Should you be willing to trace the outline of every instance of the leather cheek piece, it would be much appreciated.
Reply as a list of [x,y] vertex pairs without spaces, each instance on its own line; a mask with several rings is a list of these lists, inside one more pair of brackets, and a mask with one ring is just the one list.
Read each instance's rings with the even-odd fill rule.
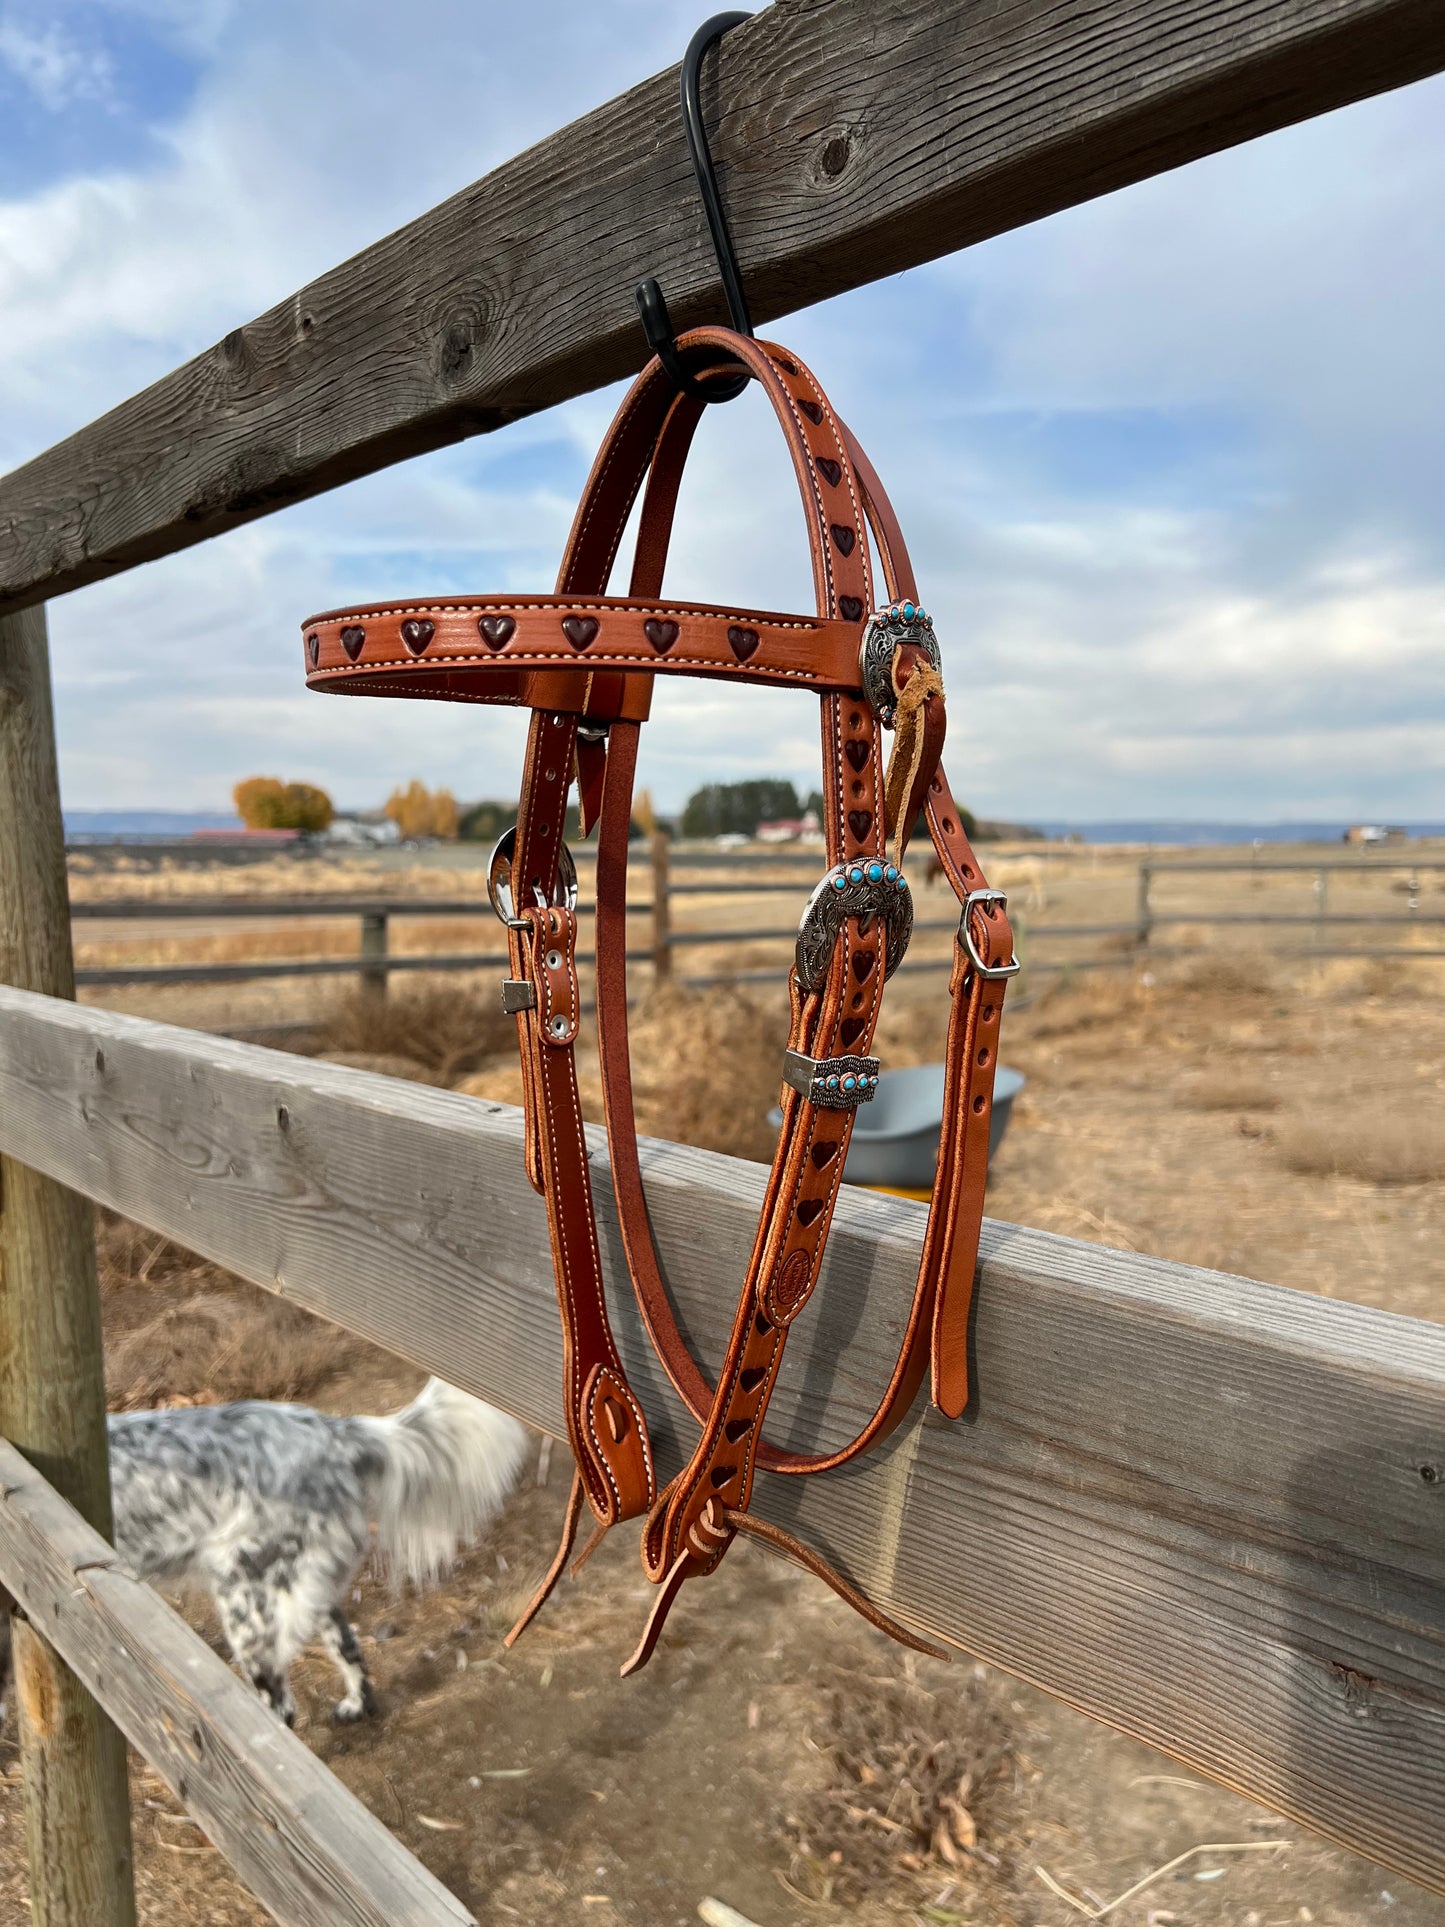
[[645,1426],[630,1389],[604,1367],[598,1365],[590,1375],[581,1395],[588,1440],[621,1496],[621,1517],[637,1516],[653,1503],[656,1495],[654,1470]]

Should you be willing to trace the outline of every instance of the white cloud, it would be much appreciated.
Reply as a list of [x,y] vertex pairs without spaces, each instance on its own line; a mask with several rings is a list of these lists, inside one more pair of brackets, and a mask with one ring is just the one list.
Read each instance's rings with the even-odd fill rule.
[[13,17],[0,20],[0,61],[50,113],[59,113],[78,102],[107,100],[111,94],[112,64],[103,50],[82,48],[55,23],[41,30],[32,30]]
[[[1226,154],[799,317],[777,330],[811,360],[885,472],[946,640],[955,785],[980,810],[1020,816],[1379,814],[1445,818],[1444,407],[1435,371],[1445,245],[1432,214],[1445,198],[1445,88],[1435,82]],[[357,0],[342,36],[327,10],[112,0],[203,64],[195,94],[148,169],[94,173],[0,206],[0,456],[20,460],[559,123],[677,56],[696,11],[675,1],[587,10],[563,0],[477,17],[461,0]],[[520,758],[520,725],[506,712],[314,698],[301,689],[297,625],[309,609],[386,592],[549,586],[579,484],[613,398],[590,397],[476,443],[420,460],[56,604],[52,611],[65,788],[72,805],[219,805],[237,775],[281,767],[361,802],[421,769],[467,796],[505,791]],[[803,527],[782,448],[756,397],[706,422],[679,519],[670,591],[766,607],[809,606]],[[667,806],[710,777],[774,771],[816,781],[816,712],[805,698],[659,682],[643,772]]]

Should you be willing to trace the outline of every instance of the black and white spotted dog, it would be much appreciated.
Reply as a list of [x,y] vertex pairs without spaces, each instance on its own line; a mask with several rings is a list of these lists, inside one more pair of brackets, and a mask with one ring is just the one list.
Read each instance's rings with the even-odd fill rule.
[[[420,1583],[435,1576],[496,1516],[516,1480],[527,1436],[518,1421],[434,1378],[410,1405],[390,1417],[332,1417],[305,1407],[260,1401],[114,1415],[108,1419],[116,1546],[127,1563],[146,1580],[206,1586],[216,1602],[225,1636],[238,1666],[289,1725],[295,1717],[288,1671],[302,1648],[318,1642],[326,1648],[345,1685],[333,1717],[351,1722],[374,1710],[371,1685],[341,1601],[369,1550],[375,1549],[394,1574]],[[0,1615],[0,1709],[9,1671],[8,1619]]]

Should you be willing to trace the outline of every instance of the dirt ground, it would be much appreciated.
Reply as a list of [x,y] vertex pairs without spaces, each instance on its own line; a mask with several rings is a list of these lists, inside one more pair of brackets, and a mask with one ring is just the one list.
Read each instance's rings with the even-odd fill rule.
[[[307,1657],[296,1670],[303,1738],[486,1923],[586,1923],[586,1927],[680,1927],[713,1894],[762,1927],[927,1922],[932,1927],[1066,1927],[1191,1849],[1202,1848],[1109,1913],[1123,1927],[1445,1926],[1445,1903],[985,1667],[916,1661],[866,1629],[814,1581],[739,1544],[636,1682],[615,1677],[649,1603],[629,1535],[618,1533],[511,1654],[499,1638],[552,1552],[566,1490],[565,1449],[553,1448],[545,1482],[530,1473],[499,1527],[438,1590],[399,1599],[366,1581],[354,1610],[384,1708],[374,1725],[340,1730],[327,1723],[334,1683],[323,1660]],[[1007,1021],[1005,1057],[1030,1079],[990,1178],[991,1215],[1438,1320],[1445,1312],[1445,1020],[1436,964],[1280,961],[1218,949],[1035,989]],[[338,1410],[388,1410],[416,1389],[415,1370],[219,1274],[145,1231],[110,1222],[101,1229],[112,1404],[256,1396],[302,1398]],[[723,1007],[669,991],[639,1012],[635,1041],[643,1128],[765,1155],[781,999],[760,999],[748,1021],[759,1047],[736,1068],[724,1139],[677,1106],[668,1039]],[[247,1927],[266,1919],[154,1777],[137,1764],[133,1779],[139,1885],[146,1927]],[[365,1035],[378,1066],[504,1097],[514,1072],[483,1023],[471,1042],[417,1010]],[[891,1066],[938,1054],[942,988],[899,980],[879,1048]],[[0,1927],[27,1921],[15,1748],[0,1737]],[[341,1017],[328,1033],[332,1053],[363,1061]]]

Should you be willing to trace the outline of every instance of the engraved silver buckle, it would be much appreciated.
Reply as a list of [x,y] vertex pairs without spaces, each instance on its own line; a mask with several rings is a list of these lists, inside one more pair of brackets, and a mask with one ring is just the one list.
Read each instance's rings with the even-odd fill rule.
[[975,971],[985,979],[1006,979],[1018,974],[1023,965],[1016,957],[1005,965],[990,965],[985,962],[978,949],[969,923],[970,913],[975,908],[996,904],[1006,907],[1007,899],[1005,892],[995,889],[984,889],[969,893],[965,899],[961,911],[958,936]]
[[[512,929],[530,929],[530,921],[516,916],[511,881],[511,867],[516,845],[517,830],[515,825],[505,831],[495,846],[489,862],[488,889],[491,905],[500,922]],[[550,902],[553,907],[575,909],[578,898],[578,879],[575,863],[564,841],[559,848],[557,873]],[[539,905],[548,908],[548,901],[538,886],[535,894]]]
[[880,1074],[880,1060],[874,1057],[846,1055],[818,1060],[789,1048],[784,1054],[783,1081],[817,1107],[833,1109],[852,1109],[874,1097]]
[[909,642],[920,648],[936,673],[941,674],[941,654],[931,617],[919,606],[906,600],[870,614],[861,639],[859,660],[861,681],[865,694],[883,726],[892,729],[896,717],[897,697],[893,679],[893,666],[897,648]]
[[504,1014],[514,1015],[535,1008],[537,1003],[535,986],[527,979],[507,979],[503,980],[501,987],[501,1005]]
[[800,920],[795,959],[796,978],[803,989],[812,992],[824,981],[842,923],[851,918],[881,917],[886,933],[885,981],[895,972],[907,949],[913,926],[913,907],[908,883],[899,869],[881,858],[862,858],[832,866],[814,890]]

